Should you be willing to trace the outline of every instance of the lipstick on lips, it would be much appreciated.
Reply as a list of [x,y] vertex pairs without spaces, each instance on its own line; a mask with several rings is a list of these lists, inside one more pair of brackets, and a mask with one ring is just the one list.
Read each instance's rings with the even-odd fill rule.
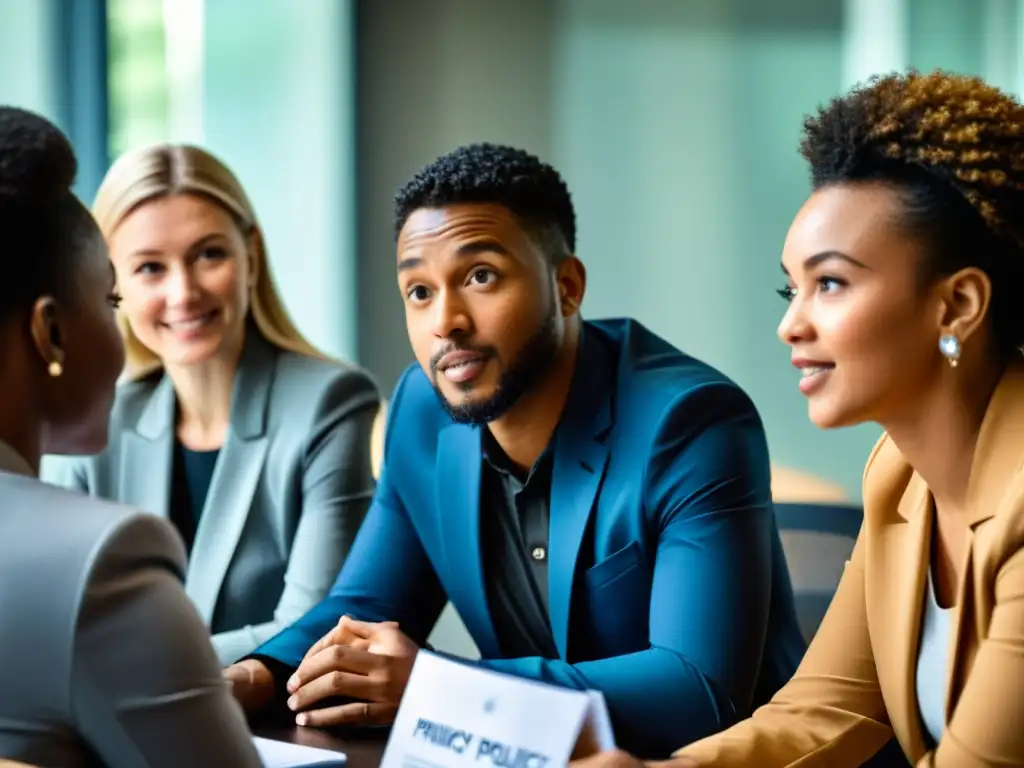
[[792,358],[792,364],[801,371],[802,376],[798,386],[803,394],[808,396],[820,390],[826,383],[835,365],[826,361],[814,360],[806,358]]

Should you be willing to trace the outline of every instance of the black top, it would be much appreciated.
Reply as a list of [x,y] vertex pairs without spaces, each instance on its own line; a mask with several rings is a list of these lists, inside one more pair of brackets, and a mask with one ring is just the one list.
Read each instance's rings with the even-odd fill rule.
[[549,504],[553,460],[551,450],[545,451],[524,480],[486,428],[483,432],[484,456],[481,481],[481,546],[488,604],[503,658],[517,658],[535,656],[549,659],[558,658],[548,610],[548,574]]
[[191,553],[196,531],[209,489],[219,452],[218,450],[206,451],[194,451],[183,446],[180,442],[176,440],[173,463],[170,512],[169,516],[184,541],[187,553]]

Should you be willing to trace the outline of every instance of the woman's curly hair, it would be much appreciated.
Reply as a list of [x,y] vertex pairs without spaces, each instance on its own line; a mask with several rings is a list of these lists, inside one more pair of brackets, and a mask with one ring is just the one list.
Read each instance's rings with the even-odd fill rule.
[[877,77],[833,101],[805,121],[801,153],[810,164],[813,188],[862,181],[888,182],[903,193],[906,203],[905,226],[929,245],[928,277],[947,274],[968,266],[977,266],[988,273],[993,284],[992,322],[998,341],[1011,349],[1024,344],[1024,312],[1012,306],[1011,287],[1024,280],[1024,109],[1015,98],[977,78],[938,71],[927,74],[912,72]]

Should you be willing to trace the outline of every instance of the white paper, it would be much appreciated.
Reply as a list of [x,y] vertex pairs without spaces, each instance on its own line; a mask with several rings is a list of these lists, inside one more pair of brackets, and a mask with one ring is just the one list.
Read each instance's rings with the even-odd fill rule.
[[604,697],[599,693],[572,690],[482,669],[420,650],[400,706],[382,759],[381,768],[555,768],[566,765],[585,723],[593,717],[595,732],[603,749],[614,747]]
[[339,768],[346,764],[346,757],[344,753],[258,737],[253,736],[253,741],[265,768]]
[[602,751],[610,750],[615,748],[614,734],[606,702],[602,693],[590,689],[587,693],[590,700],[590,705],[588,713],[589,724],[593,727],[598,748]]

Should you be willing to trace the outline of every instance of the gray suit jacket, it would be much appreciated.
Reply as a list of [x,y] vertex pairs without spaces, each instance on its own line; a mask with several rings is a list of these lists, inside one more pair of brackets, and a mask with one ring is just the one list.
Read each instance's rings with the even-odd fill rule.
[[[229,431],[220,452],[195,536],[185,582],[186,590],[213,634],[213,642],[223,665],[237,660],[301,616],[329,591],[366,513],[374,490],[370,456],[371,431],[381,401],[373,381],[360,369],[283,351],[250,329],[236,377]],[[42,478],[163,516],[168,516],[174,454],[176,397],[169,377],[161,373],[120,387],[112,415],[109,446],[95,457],[68,459],[48,456],[43,465]]]
[[59,489],[16,473],[27,473],[28,467],[5,444],[0,444],[0,693],[0,755],[36,765],[69,768],[99,765],[130,768],[149,766],[260,766],[244,717],[224,681],[205,626],[181,588],[186,558],[178,536],[167,522],[123,506]]

